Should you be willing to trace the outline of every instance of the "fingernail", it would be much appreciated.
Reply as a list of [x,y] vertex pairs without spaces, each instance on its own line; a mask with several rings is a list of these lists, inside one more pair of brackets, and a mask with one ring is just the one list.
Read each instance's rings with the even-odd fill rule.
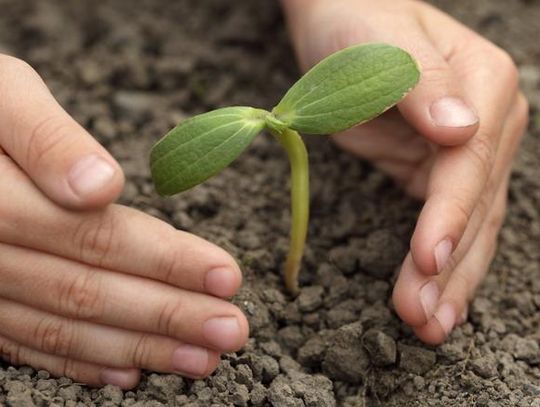
[[203,326],[203,333],[207,341],[213,346],[222,350],[230,350],[236,348],[239,342],[240,328],[237,318],[233,317],[216,317],[218,318],[213,318],[205,322]]
[[103,384],[107,384],[120,387],[120,388],[125,389],[133,387],[136,383],[136,377],[134,377],[134,370],[127,370],[108,368],[104,368],[100,374],[100,379]]
[[436,309],[440,294],[438,286],[436,282],[430,281],[423,286],[420,291],[420,300],[427,320],[429,320],[433,315]]
[[454,327],[455,322],[456,318],[454,308],[450,303],[442,303],[438,308],[434,315],[444,332],[447,337]]
[[235,271],[230,268],[218,268],[210,270],[206,273],[204,287],[206,291],[210,294],[221,297],[229,297],[233,295],[236,289],[236,280]]
[[179,374],[184,376],[199,377],[203,376],[206,372],[208,367],[208,361],[209,359],[207,349],[185,344],[176,349],[174,353],[173,352],[172,363],[173,369]]
[[475,124],[478,122],[478,118],[471,108],[464,103],[461,99],[452,97],[446,97],[438,100],[433,103],[430,108],[430,114],[435,125],[442,127],[467,127]]
[[437,268],[437,272],[440,273],[449,259],[452,252],[453,246],[451,240],[447,238],[443,240],[436,245],[434,249],[434,255],[436,263]]
[[73,191],[79,196],[84,197],[93,193],[103,188],[114,176],[115,170],[107,161],[97,155],[93,154],[83,158],[72,167],[68,175],[68,182]]

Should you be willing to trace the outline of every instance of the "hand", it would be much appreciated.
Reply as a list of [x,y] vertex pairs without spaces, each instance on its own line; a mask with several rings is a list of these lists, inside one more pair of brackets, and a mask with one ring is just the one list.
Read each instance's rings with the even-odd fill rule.
[[528,120],[527,102],[519,90],[517,69],[508,54],[440,11],[423,2],[407,0],[382,0],[375,2],[360,0],[283,0],[291,33],[301,66],[306,69],[328,54],[350,45],[367,42],[386,42],[402,47],[416,57],[422,68],[421,82],[397,107],[372,122],[335,136],[335,141],[344,148],[370,161],[393,177],[411,196],[426,200],[411,241],[410,250],[402,266],[393,294],[396,311],[424,342],[435,344],[441,343],[456,325],[466,318],[467,305],[488,269],[496,248],[496,239],[505,214],[507,190],[512,161]]
[[248,333],[247,321],[239,309],[222,299],[234,295],[241,283],[240,270],[232,258],[223,250],[199,238],[176,230],[161,221],[134,210],[117,205],[109,205],[120,193],[123,183],[122,171],[114,159],[59,106],[36,73],[27,64],[14,58],[0,55],[0,272],[0,356],[15,364],[26,364],[91,385],[114,384],[126,389],[138,384],[141,369],[177,373],[194,378],[204,378],[216,368],[221,352],[238,350],[246,341]]

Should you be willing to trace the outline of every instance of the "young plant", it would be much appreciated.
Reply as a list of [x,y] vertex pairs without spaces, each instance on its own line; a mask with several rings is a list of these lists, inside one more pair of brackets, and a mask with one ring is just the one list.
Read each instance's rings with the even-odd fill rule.
[[367,44],[346,48],[328,57],[315,66],[290,88],[281,101],[271,111],[250,107],[225,107],[187,119],[169,132],[153,148],[151,154],[151,172],[159,195],[169,196],[188,189],[206,180],[226,167],[244,151],[257,134],[266,128],[287,151],[291,169],[291,197],[292,219],[289,250],[284,269],[286,287],[293,294],[298,293],[298,277],[307,234],[309,210],[309,191],[308,158],[305,146],[298,132],[315,135],[327,135],[345,130],[374,118],[396,104],[415,86],[420,76],[418,65],[410,55],[401,49],[385,44]]

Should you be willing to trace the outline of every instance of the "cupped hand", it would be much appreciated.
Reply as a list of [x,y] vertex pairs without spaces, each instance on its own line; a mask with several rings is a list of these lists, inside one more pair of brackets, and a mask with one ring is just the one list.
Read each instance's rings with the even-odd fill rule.
[[59,106],[35,71],[27,64],[14,58],[0,55],[0,239],[0,356],[14,364],[26,364],[91,385],[114,384],[126,389],[138,384],[141,369],[177,373],[194,378],[206,377],[216,368],[221,352],[237,350],[247,341],[248,325],[241,311],[224,299],[233,295],[241,284],[240,270],[230,255],[218,247],[194,236],[174,229],[161,221],[129,208],[109,203],[116,199],[123,185],[122,170],[112,157]]
[[375,2],[360,0],[282,0],[287,16],[291,33],[301,66],[306,69],[327,55],[349,45],[368,42],[386,42],[406,49],[419,61],[422,71],[420,83],[397,107],[372,122],[335,136],[335,141],[344,148],[370,161],[393,177],[410,195],[425,200],[410,245],[410,251],[403,264],[392,295],[396,311],[424,342],[435,344],[441,343],[456,325],[466,319],[467,305],[488,269],[496,248],[497,235],[505,215],[508,185],[512,162],[528,120],[528,104],[519,89],[517,69],[508,54],[439,10],[421,1],[403,0],[382,0]]

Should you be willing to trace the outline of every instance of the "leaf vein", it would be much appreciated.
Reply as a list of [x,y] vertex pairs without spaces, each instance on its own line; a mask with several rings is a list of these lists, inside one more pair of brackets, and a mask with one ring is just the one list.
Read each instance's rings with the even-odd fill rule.
[[[247,127],[253,126],[247,123],[238,130],[224,140],[220,143],[209,150],[190,165],[195,166],[202,160],[210,154],[217,149],[221,147],[232,139],[241,132]],[[184,174],[181,172],[170,179],[161,185],[164,188],[170,184]]]
[[243,119],[234,121],[211,129],[192,138],[177,145],[165,154],[154,161],[154,166],[162,160],[167,158],[171,155],[175,153],[178,149],[187,145],[201,138],[201,137],[205,137],[221,129],[235,124],[243,121]]
[[[370,83],[381,75],[381,72],[374,75],[359,82],[353,83],[348,84],[332,93],[329,94],[306,105],[301,108],[301,110],[305,110],[309,107],[324,101],[330,97],[337,95],[347,90],[352,87],[364,85],[365,87],[367,83]],[[398,68],[402,68],[406,65],[398,65],[384,71],[384,74],[397,70]],[[298,114],[298,118],[302,114]],[[306,117],[305,115],[301,117]]]

